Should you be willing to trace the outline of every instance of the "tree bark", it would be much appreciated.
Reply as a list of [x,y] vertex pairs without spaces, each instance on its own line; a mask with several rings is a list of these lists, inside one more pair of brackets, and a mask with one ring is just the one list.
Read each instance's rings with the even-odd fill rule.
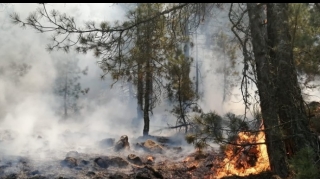
[[[143,70],[143,61],[142,56],[141,54],[137,60],[138,65],[137,70],[138,71],[137,74],[137,116],[136,120],[138,120],[133,123],[136,125],[138,125],[140,120],[143,118],[143,88],[144,82],[143,84],[144,79]],[[143,38],[141,34],[141,28],[139,25],[137,28],[137,45],[141,47],[142,45],[141,39]],[[138,8],[137,22],[138,20],[139,22],[141,14],[140,9],[141,8]]]
[[138,74],[137,91],[137,118],[140,119],[144,116],[142,116],[143,106],[143,79],[142,64],[138,64]]
[[186,64],[190,64],[188,63],[190,60],[190,42],[189,37],[190,39],[189,30],[189,25],[188,20],[189,22],[189,16],[187,16],[186,18],[185,16],[184,33],[185,33],[184,36],[186,37],[186,41],[184,43],[184,53],[185,59],[184,57],[185,63],[182,64],[181,69],[181,74],[178,75],[180,76],[179,83],[179,102],[181,115],[179,116],[181,117],[183,122],[185,125],[185,133],[189,132],[188,131],[188,124],[186,118],[186,113],[185,109],[186,103],[188,99],[184,93],[183,90],[185,89],[183,88],[188,89],[187,85],[189,85],[188,80],[189,80],[190,70],[190,66],[184,65]]
[[275,68],[269,62],[273,60],[268,57],[268,50],[266,42],[267,38],[267,30],[266,25],[263,24],[266,18],[263,7],[262,5],[258,5],[255,3],[248,3],[247,5],[252,39],[252,43],[256,66],[258,80],[257,85],[260,98],[260,105],[264,124],[266,140],[267,150],[271,169],[273,172],[281,177],[286,177],[288,174],[288,167],[286,163],[286,153],[284,144],[282,140],[281,133],[277,111],[276,96],[276,90],[275,86],[274,81],[276,77],[274,73]]
[[313,134],[308,126],[308,120],[304,105],[304,101],[302,96],[301,91],[297,78],[297,72],[295,68],[290,34],[289,32],[288,3],[267,3],[268,31],[268,42],[270,49],[270,56],[272,65],[275,66],[276,71],[274,71],[277,77],[274,82],[276,85],[276,93],[278,105],[278,112],[281,124],[284,132],[284,136],[287,152],[290,157],[303,148],[307,147],[311,147],[317,152],[318,141],[317,137]]
[[[150,121],[149,116],[151,96],[152,84],[152,77],[151,58],[151,51],[152,53],[151,44],[151,37],[152,27],[150,26],[151,24],[152,23],[148,22],[145,31],[146,39],[145,44],[144,42],[146,52],[145,57],[145,81],[144,100],[144,121],[143,136],[147,136],[149,135],[149,131],[150,125],[149,127]],[[148,4],[147,15],[149,15],[151,6],[152,5]]]
[[148,72],[150,71],[150,64],[148,60],[148,63],[146,65],[146,71],[147,69],[146,78],[145,86],[144,101],[144,121],[143,136],[145,136],[149,135],[149,125],[150,121],[149,116],[150,103],[151,85],[151,77],[152,73]]

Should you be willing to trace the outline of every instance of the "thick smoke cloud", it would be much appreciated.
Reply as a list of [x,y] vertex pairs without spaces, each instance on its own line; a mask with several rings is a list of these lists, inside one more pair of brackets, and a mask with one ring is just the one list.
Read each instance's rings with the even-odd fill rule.
[[[104,82],[99,77],[102,72],[96,64],[97,59],[94,58],[92,54],[83,55],[73,53],[67,54],[63,52],[55,52],[49,53],[45,50],[45,46],[49,43],[49,38],[48,34],[40,34],[29,28],[23,29],[10,23],[9,14],[15,11],[19,13],[21,17],[25,17],[37,8],[37,4],[7,4],[0,13],[0,32],[1,38],[0,65],[1,69],[0,80],[0,127],[1,153],[15,155],[26,153],[37,153],[38,149],[57,150],[69,147],[73,147],[76,142],[78,146],[92,144],[93,141],[97,141],[107,137],[118,137],[123,134],[129,135],[128,122],[135,114],[133,110],[117,96],[119,88],[110,89],[111,80],[107,78]],[[76,58],[80,59],[79,65],[81,69],[88,66],[89,72],[87,76],[83,76],[80,81],[83,87],[89,87],[90,91],[88,95],[80,98],[80,102],[83,106],[82,114],[79,118],[71,120],[67,122],[61,122],[61,118],[55,113],[59,108],[59,97],[53,93],[55,81],[59,74],[55,68],[57,60],[66,60],[69,58]],[[49,4],[48,8],[54,8],[73,15],[78,18],[78,24],[88,20],[93,20],[100,21],[105,20],[112,21],[116,17],[123,18],[124,11],[118,7],[108,4],[77,4],[73,5],[65,4]],[[12,68],[13,63],[19,66],[25,64],[30,66],[24,75],[19,76],[20,68]]]
[[[86,55],[73,53],[67,54],[61,51],[48,53],[44,48],[49,42],[50,34],[40,34],[29,28],[23,29],[10,23],[9,13],[18,12],[22,18],[26,16],[37,8],[38,4],[8,4],[0,13],[0,34],[1,38],[0,65],[1,69],[0,78],[0,139],[1,143],[0,152],[13,155],[26,154],[30,155],[35,154],[39,156],[39,151],[66,151],[74,149],[79,151],[86,150],[96,142],[104,138],[111,137],[117,138],[121,135],[136,137],[141,135],[142,129],[134,132],[130,127],[131,121],[136,115],[136,103],[134,99],[123,98],[125,94],[120,82],[111,90],[112,81],[108,78],[104,80],[99,79],[102,73],[97,64],[97,60],[90,52]],[[55,81],[59,74],[55,68],[55,61],[60,60],[65,60],[69,58],[78,58],[80,68],[89,67],[88,75],[81,78],[81,86],[90,88],[88,95],[80,98],[80,103],[84,106],[79,117],[63,123],[56,113],[59,107],[59,97],[53,94]],[[215,73],[215,68],[221,68],[221,59],[217,59],[217,54],[209,48],[203,48],[199,57],[202,62],[202,89],[204,96],[201,105],[205,111],[214,110],[221,114],[230,110],[241,115],[243,109],[242,103],[222,105],[222,75]],[[126,10],[121,6],[109,4],[47,4],[48,9],[56,9],[76,17],[76,22],[80,24],[89,20],[98,21],[105,21],[123,20]],[[169,107],[165,103],[155,110],[151,120],[151,133],[162,127],[166,127],[168,123],[174,124],[175,120],[164,110]],[[10,66],[13,62],[17,64],[27,64],[31,66],[23,76],[16,75],[14,70],[10,72]],[[156,135],[165,135],[166,133],[155,132]],[[231,98],[231,100],[240,101],[241,97],[237,99]],[[211,32],[216,29],[205,28]]]

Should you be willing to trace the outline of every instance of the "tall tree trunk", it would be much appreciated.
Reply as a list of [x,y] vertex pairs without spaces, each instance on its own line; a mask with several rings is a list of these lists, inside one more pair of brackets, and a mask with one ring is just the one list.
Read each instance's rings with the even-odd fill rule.
[[308,120],[304,105],[304,104],[297,78],[297,74],[294,63],[291,39],[289,31],[288,7],[288,3],[268,3],[267,6],[268,28],[268,41],[270,48],[270,56],[272,65],[278,70],[275,72],[277,77],[274,82],[277,86],[276,91],[280,121],[283,129],[287,153],[291,156],[300,150],[305,147],[312,147],[316,153],[318,139],[310,130],[308,126]]
[[262,5],[258,5],[255,3],[248,3],[247,5],[252,39],[252,43],[256,66],[258,82],[257,85],[259,93],[261,110],[265,129],[266,142],[270,165],[272,171],[281,177],[286,177],[288,174],[288,167],[286,163],[286,153],[284,144],[282,141],[281,132],[278,117],[277,111],[276,96],[276,90],[274,85],[274,81],[276,77],[274,73],[275,69],[273,67],[269,62],[273,60],[268,57],[268,50],[266,42],[267,38],[267,32],[266,25],[263,24],[266,18]]
[[143,106],[143,84],[144,84],[143,82],[144,78],[142,70],[143,70],[142,68],[142,64],[138,64],[138,74],[137,91],[137,120],[142,119],[143,115],[142,116]]
[[[137,92],[137,103],[138,101],[137,108],[137,120],[142,119],[143,103],[143,92],[144,94],[143,87],[143,82],[144,78],[143,71],[143,60],[141,55],[138,60],[138,75]],[[139,33],[138,35],[138,39],[142,38]],[[138,45],[139,44],[142,42],[138,41]]]
[[[137,61],[138,65],[137,69],[138,73],[137,85],[137,116],[136,120],[138,121],[134,121],[134,124],[138,126],[139,122],[143,117],[143,88],[144,82],[143,84],[144,79],[143,70],[143,62],[142,55],[140,55],[138,60],[137,58]],[[140,26],[138,26],[137,29],[137,45],[141,47],[140,48],[142,47],[141,38],[143,38],[141,34]],[[137,21],[140,21],[141,12],[139,7],[138,10]],[[141,5],[140,3],[137,5]],[[141,54],[141,52],[139,53]]]
[[144,102],[144,121],[143,136],[145,136],[149,135],[149,125],[150,121],[149,117],[150,103],[151,85],[151,78],[153,77],[149,76],[153,74],[151,72],[150,65],[149,60],[148,60],[145,68],[147,71],[145,79],[145,85]]
[[186,119],[186,114],[185,116],[186,111],[184,109],[184,102],[182,92],[183,89],[182,85],[184,77],[184,73],[182,71],[182,74],[179,74],[178,85],[178,98],[180,113],[180,117],[185,126],[185,133],[189,132],[188,131],[188,127]]
[[[186,112],[184,108],[185,108],[186,102],[185,95],[181,94],[183,89],[182,88],[188,84],[189,77],[190,73],[190,66],[184,65],[185,68],[181,67],[182,71],[181,77],[179,81],[179,99],[181,114],[182,112],[181,117],[185,126],[185,133],[189,132],[188,131],[188,125],[186,119]],[[184,45],[184,49],[185,63],[182,64],[190,64],[188,63],[190,60],[190,42],[189,37],[190,39],[189,30],[189,20],[188,15],[185,19],[184,36],[187,38]]]
[[[149,134],[149,127],[150,121],[149,116],[151,96],[152,84],[152,77],[151,58],[151,51],[152,53],[151,44],[151,36],[152,28],[150,25],[152,24],[149,22],[148,21],[145,32],[146,31],[145,36],[146,34],[146,40],[144,44],[146,52],[145,57],[145,81],[144,100],[144,121],[143,136],[148,136]],[[148,4],[147,14],[149,17],[150,12],[151,4]]]

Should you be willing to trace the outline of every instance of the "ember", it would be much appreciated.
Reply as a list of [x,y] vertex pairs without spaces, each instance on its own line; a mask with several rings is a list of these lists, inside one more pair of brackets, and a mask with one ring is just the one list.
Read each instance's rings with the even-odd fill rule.
[[187,157],[187,158],[182,161],[184,162],[188,162],[190,159],[190,157]]
[[151,156],[148,156],[147,159],[148,162],[153,162],[154,160],[155,159]]
[[[241,176],[246,176],[250,174],[256,174],[260,173],[264,171],[270,170],[269,161],[266,146],[265,144],[255,145],[251,144],[258,143],[265,143],[265,137],[264,132],[260,131],[258,134],[254,134],[247,132],[240,132],[237,139],[235,143],[237,145],[228,145],[225,151],[225,156],[226,156],[224,160],[221,168],[217,169],[215,176],[212,178],[220,178],[226,176],[236,175]],[[263,127],[260,128],[263,129]]]

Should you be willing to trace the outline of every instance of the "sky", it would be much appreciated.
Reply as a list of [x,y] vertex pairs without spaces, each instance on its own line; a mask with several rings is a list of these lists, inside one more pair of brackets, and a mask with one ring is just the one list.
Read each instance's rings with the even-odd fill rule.
[[[0,147],[0,151],[17,154],[27,151],[33,151],[44,146],[35,139],[38,135],[47,140],[49,149],[55,149],[59,146],[70,147],[86,145],[107,137],[118,138],[122,135],[132,135],[139,136],[142,132],[142,124],[139,131],[131,131],[130,126],[130,121],[136,114],[135,99],[127,100],[121,87],[121,83],[116,84],[114,88],[109,87],[113,83],[108,76],[104,81],[99,78],[103,71],[97,66],[97,60],[90,51],[87,55],[71,52],[67,54],[61,51],[54,51],[50,53],[44,49],[49,42],[50,34],[41,34],[30,28],[22,28],[10,22],[9,14],[16,11],[23,20],[40,5],[24,3],[22,4],[8,4],[0,6],[0,47],[0,67],[8,67],[11,62],[28,64],[32,67],[23,77],[15,78],[9,73],[0,76],[0,140],[15,138],[15,142],[9,144],[4,147]],[[222,94],[223,76],[215,71],[223,66],[224,59],[220,59],[219,53],[208,46],[201,45],[207,37],[200,32],[196,42],[198,50],[196,57],[196,48],[192,48],[191,55],[200,62],[202,80],[200,88],[205,96],[199,102],[205,112],[215,111],[221,115],[229,111],[238,114],[243,114],[243,107],[238,88],[234,89],[229,100],[222,104]],[[55,68],[55,63],[60,60],[65,60],[69,58],[78,58],[80,68],[88,67],[88,75],[81,78],[81,84],[84,88],[89,87],[89,93],[80,99],[83,106],[81,119],[74,119],[63,124],[56,113],[61,101],[53,92],[55,81],[59,75],[59,70]],[[56,9],[62,12],[75,17],[76,23],[81,24],[89,20],[98,22],[105,21],[123,20],[125,16],[125,9],[121,6],[106,3],[100,4],[96,3],[86,4],[76,3],[70,4],[64,3],[46,4],[48,9]],[[151,118],[151,134],[160,135],[152,132],[162,127],[166,127],[168,123],[174,123],[170,114],[164,110],[168,107],[163,105],[156,109],[154,114]],[[61,141],[67,132],[78,139],[82,135],[81,140],[77,140],[77,146],[70,142],[73,138],[69,136],[69,143]],[[227,19],[220,19],[213,23],[223,26]],[[206,33],[219,30],[218,26],[205,30]],[[224,14],[216,14],[217,18]]]

